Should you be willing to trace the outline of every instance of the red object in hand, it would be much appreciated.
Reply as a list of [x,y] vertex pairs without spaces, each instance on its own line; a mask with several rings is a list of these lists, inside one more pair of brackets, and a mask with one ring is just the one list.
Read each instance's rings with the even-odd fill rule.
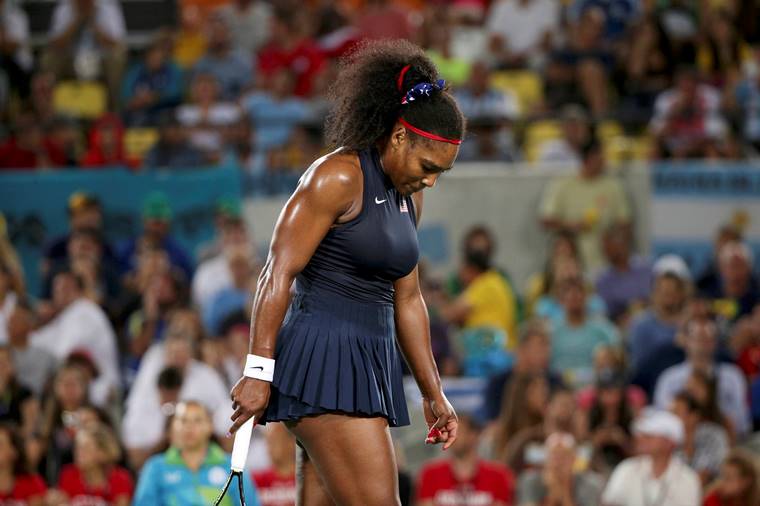
[[429,440],[437,438],[441,436],[441,433],[439,429],[435,427],[431,427],[428,434],[426,439]]

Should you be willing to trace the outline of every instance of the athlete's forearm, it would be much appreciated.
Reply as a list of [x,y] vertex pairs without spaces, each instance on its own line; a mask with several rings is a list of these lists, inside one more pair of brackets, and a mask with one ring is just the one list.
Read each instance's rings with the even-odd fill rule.
[[292,274],[280,271],[268,260],[258,279],[256,295],[254,301],[252,312],[249,353],[273,359],[277,336],[288,307],[290,296],[290,287],[294,278]]
[[429,399],[434,399],[441,391],[441,384],[438,370],[432,352],[430,337],[430,325],[426,306],[421,293],[417,292],[415,296],[396,301],[395,310],[395,316],[397,335],[397,340],[423,396]]

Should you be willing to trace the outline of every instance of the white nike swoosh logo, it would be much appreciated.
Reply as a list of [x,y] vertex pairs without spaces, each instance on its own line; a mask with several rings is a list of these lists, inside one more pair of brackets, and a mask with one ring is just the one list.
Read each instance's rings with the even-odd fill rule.
[[375,197],[375,203],[377,204],[381,204],[387,201],[387,199],[379,200],[378,201],[378,197]]

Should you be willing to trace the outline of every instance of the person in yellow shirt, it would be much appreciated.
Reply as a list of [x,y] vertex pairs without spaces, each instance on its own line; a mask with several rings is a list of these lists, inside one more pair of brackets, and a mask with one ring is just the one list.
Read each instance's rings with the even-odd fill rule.
[[631,213],[627,197],[621,183],[615,178],[605,174],[605,165],[601,147],[596,141],[591,141],[583,150],[583,163],[577,175],[551,181],[542,198],[540,213],[541,222],[545,229],[553,232],[568,231],[576,234],[583,264],[592,273],[598,272],[605,264],[601,243],[603,231],[613,224],[629,226]]
[[517,307],[515,295],[502,274],[491,266],[488,254],[480,250],[466,252],[463,266],[460,271],[460,277],[466,288],[458,297],[441,308],[441,315],[445,320],[460,325],[463,330],[490,327],[503,331],[507,338],[507,348],[514,349],[517,320]]

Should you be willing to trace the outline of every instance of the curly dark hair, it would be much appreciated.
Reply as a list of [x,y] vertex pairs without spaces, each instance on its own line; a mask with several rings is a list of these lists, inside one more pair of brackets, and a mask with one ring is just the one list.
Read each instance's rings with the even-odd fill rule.
[[[367,41],[359,45],[342,60],[339,74],[332,87],[331,94],[333,108],[326,121],[326,135],[329,143],[335,147],[341,146],[355,150],[367,149],[379,140],[389,135],[398,118],[403,116],[406,121],[418,128],[446,138],[462,139],[465,128],[465,120],[454,99],[446,90],[434,90],[430,97],[402,105],[401,100],[408,90],[421,82],[434,83],[439,79],[438,70],[421,48],[405,40]],[[406,65],[410,65],[399,88],[397,81],[401,71]],[[416,141],[417,135],[409,132],[412,139]]]

